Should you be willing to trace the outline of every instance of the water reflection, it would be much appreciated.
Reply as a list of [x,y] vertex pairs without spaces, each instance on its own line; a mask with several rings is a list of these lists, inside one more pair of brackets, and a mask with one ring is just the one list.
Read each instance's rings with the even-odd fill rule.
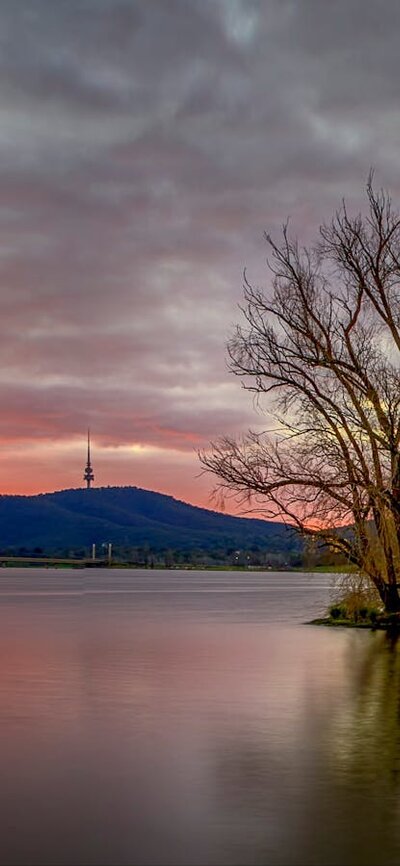
[[[230,592],[226,575],[208,591],[200,577],[189,576],[186,595],[184,578],[164,576],[159,596],[154,576],[150,594],[133,592],[146,577],[134,576],[125,595],[122,583],[106,583],[83,602],[73,593],[20,596],[14,600],[12,575],[0,608],[0,809],[2,832],[0,864],[182,864],[297,866],[308,864],[385,864],[400,863],[399,770],[400,644],[385,634],[309,627],[295,624],[321,596],[322,583],[313,590],[304,577],[290,608],[293,577],[236,581],[237,593]],[[287,623],[281,619],[286,605]]]
[[[230,861],[288,865],[308,864],[392,864],[400,862],[399,812],[400,710],[400,644],[397,638],[380,633],[360,640],[360,634],[348,635],[345,655],[347,678],[338,684],[335,670],[331,683],[334,702],[322,700],[319,691],[320,683],[311,676],[308,682],[307,703],[296,716],[296,725],[301,733],[291,753],[286,740],[282,751],[268,729],[258,734],[245,732],[228,746],[220,743],[218,750],[218,780],[220,787],[220,801],[229,804],[229,825],[224,841],[225,850],[230,849]],[[253,841],[253,858],[248,861],[244,825]]]

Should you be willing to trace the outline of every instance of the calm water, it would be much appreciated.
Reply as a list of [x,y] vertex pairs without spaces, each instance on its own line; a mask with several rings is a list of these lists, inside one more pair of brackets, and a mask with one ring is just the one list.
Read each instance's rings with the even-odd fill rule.
[[400,648],[383,634],[307,626],[302,623],[323,611],[329,600],[330,576],[289,574],[123,571],[0,570],[0,864],[173,864],[299,866],[307,864],[400,864]]

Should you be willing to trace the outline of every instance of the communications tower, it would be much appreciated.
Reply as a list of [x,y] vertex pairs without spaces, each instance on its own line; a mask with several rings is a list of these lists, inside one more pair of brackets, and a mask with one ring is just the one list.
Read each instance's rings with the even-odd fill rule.
[[88,427],[87,446],[87,461],[83,477],[86,484],[87,489],[91,489],[91,484],[94,480],[94,475],[91,463],[90,448],[90,430]]

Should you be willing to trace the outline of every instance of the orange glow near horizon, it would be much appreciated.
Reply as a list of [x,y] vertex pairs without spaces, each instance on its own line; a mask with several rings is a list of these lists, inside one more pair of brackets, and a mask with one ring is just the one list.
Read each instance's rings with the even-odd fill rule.
[[[282,522],[282,517],[266,517],[261,507],[240,505],[233,497],[227,497],[222,503],[212,495],[217,480],[203,472],[195,450],[188,451],[137,442],[118,445],[101,443],[92,437],[91,442],[91,457],[95,478],[93,487],[134,486],[170,496],[198,507],[233,515],[258,518]],[[85,488],[83,476],[87,453],[87,440],[83,438],[69,441],[23,441],[3,443],[0,465],[0,495],[34,495],[66,489]],[[318,529],[331,528],[332,523],[313,520],[309,528]],[[349,525],[350,519],[334,525]]]
[[[223,505],[212,494],[217,480],[202,471],[196,452],[161,447],[138,442],[120,445],[101,444],[92,438],[91,443],[91,457],[95,478],[93,487],[134,486],[170,496],[195,506],[234,515],[282,521],[282,517],[266,518],[261,508],[240,506],[233,498],[226,498]],[[61,441],[20,441],[3,445],[0,466],[0,495],[34,495],[66,489],[85,488],[83,476],[87,453],[87,441],[83,440]],[[313,520],[313,528],[325,528],[321,521],[318,525]]]
[[[200,465],[195,452],[184,452],[136,443],[117,447],[99,446],[92,439],[92,460],[95,476],[94,487],[117,486],[136,486],[166,494],[198,506],[219,511],[211,497],[213,484],[211,478],[200,474]],[[64,489],[84,487],[83,473],[86,456],[86,443],[82,442],[62,443],[24,443],[3,445],[0,473],[0,494],[31,495]],[[238,513],[232,502],[227,512]]]

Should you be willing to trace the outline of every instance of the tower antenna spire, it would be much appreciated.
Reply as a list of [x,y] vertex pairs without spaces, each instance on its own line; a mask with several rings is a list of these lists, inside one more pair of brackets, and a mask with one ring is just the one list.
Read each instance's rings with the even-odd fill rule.
[[91,464],[90,443],[90,428],[88,428],[87,437],[87,461],[83,477],[86,484],[87,489],[91,489],[91,484],[94,480],[94,476],[93,469]]

